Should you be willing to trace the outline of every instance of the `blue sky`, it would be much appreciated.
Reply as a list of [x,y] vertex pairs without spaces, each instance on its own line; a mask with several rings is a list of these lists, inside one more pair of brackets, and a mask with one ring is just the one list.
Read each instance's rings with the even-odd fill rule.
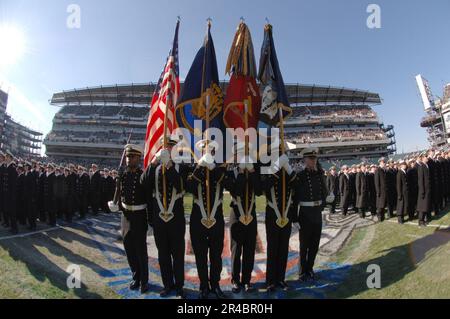
[[[413,77],[420,72],[428,79],[434,94],[441,95],[444,84],[450,81],[449,0],[417,1],[342,0],[276,1],[197,0],[193,1],[53,0],[0,0],[0,24],[14,25],[22,31],[26,40],[26,52],[15,64],[0,69],[0,84],[10,86],[11,96],[8,112],[21,122],[47,133],[51,128],[51,120],[57,109],[47,103],[53,93],[80,87],[125,83],[143,83],[157,80],[170,47],[177,15],[182,17],[179,40],[181,77],[185,76],[205,34],[207,17],[213,18],[212,34],[214,39],[221,79],[227,79],[224,74],[226,59],[239,18],[243,16],[251,31],[258,60],[266,16],[274,28],[274,38],[285,82],[341,86],[377,92],[383,99],[383,104],[375,108],[386,124],[393,124],[397,135],[397,151],[410,151],[427,146],[425,130],[418,126],[424,110]],[[381,29],[370,29],[366,26],[367,6],[373,2],[381,7]],[[81,29],[69,29],[66,25],[68,5],[74,3],[81,7]]]

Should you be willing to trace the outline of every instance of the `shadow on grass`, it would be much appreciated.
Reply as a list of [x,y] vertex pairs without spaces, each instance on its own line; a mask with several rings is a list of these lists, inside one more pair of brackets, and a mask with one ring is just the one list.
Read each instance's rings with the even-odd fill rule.
[[77,297],[84,298],[90,298],[97,299],[103,297],[95,292],[89,291],[88,287],[82,282],[80,289],[69,289],[66,282],[69,275],[63,268],[52,261],[37,248],[42,247],[48,249],[50,255],[65,257],[69,264],[75,264],[91,268],[95,273],[109,271],[96,263],[84,257],[77,254],[53,240],[62,235],[55,235],[56,232],[61,233],[66,231],[58,231],[54,232],[50,238],[41,234],[35,235],[25,238],[0,241],[0,247],[7,251],[10,257],[16,261],[21,262],[26,266],[31,275],[37,280],[42,283],[48,280],[51,286],[55,287],[65,292],[72,291]]
[[[405,276],[414,271],[419,263],[427,258],[432,256],[432,252],[450,242],[450,229],[447,230],[437,230],[430,234],[406,244],[395,246],[378,252],[381,256],[371,259],[367,261],[352,265],[348,275],[344,281],[330,296],[334,298],[349,298],[354,297],[370,289],[367,285],[367,280],[372,272],[368,272],[369,265],[376,265],[380,266],[381,272],[381,289],[386,288],[401,281]],[[389,240],[388,238],[383,240]]]

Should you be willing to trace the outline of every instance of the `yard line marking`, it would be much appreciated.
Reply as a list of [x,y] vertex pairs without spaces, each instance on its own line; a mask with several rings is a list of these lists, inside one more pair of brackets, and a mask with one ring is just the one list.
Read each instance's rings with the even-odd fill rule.
[[[428,224],[427,227],[430,226],[428,227],[443,228],[449,228],[450,226],[448,225],[431,224]],[[416,223],[412,222],[405,222],[404,224],[412,225],[417,226],[418,226],[418,225],[417,221]],[[385,220],[388,222],[393,223],[397,223],[398,225],[398,222],[394,220]]]
[[37,234],[39,234],[55,230],[63,228],[64,227],[57,225],[59,226],[44,229],[37,231],[26,233],[19,234],[7,236],[0,237],[0,240],[5,240],[17,238],[22,238],[30,236]]

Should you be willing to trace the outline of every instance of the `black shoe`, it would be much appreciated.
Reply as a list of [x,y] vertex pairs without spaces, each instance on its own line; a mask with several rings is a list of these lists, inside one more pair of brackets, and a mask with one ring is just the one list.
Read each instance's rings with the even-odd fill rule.
[[309,274],[308,276],[308,273],[301,273],[299,276],[299,281],[302,282],[307,282]]
[[289,290],[291,287],[284,281],[282,281],[278,283],[278,286],[282,288],[285,291]]
[[233,282],[232,285],[232,292],[237,294],[238,293],[241,291],[241,287],[240,283],[236,282]]
[[215,295],[217,299],[227,299],[226,295],[223,292],[220,287],[217,287],[212,290],[212,291],[214,295]]
[[163,288],[160,293],[160,297],[164,298],[168,296],[173,289],[174,288]]
[[274,293],[276,290],[276,286],[277,285],[271,284],[267,286],[267,293]]
[[181,299],[186,299],[186,295],[183,288],[180,288],[176,289],[176,297],[180,298]]
[[245,284],[244,287],[244,291],[247,293],[251,293],[255,291],[255,289],[252,284],[248,283],[250,284]]
[[315,272],[311,270],[311,271],[308,272],[308,276],[311,280],[315,281],[318,280],[318,276],[314,273]]
[[147,292],[148,292],[150,287],[148,283],[144,283],[146,284],[141,284],[141,286],[140,290],[141,294],[143,294]]
[[198,298],[201,299],[208,299],[209,291],[209,289],[207,288],[203,288],[205,289],[201,289],[199,292]]
[[133,281],[135,280],[131,281],[130,285],[129,286],[130,290],[138,290],[140,286],[140,283],[137,281]]

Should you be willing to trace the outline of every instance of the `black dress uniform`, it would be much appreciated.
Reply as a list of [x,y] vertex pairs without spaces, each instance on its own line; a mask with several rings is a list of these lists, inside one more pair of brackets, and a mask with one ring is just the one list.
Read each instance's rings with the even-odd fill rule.
[[409,211],[408,212],[409,220],[413,220],[415,215],[417,203],[418,191],[418,175],[417,164],[415,165],[417,166],[408,168],[407,173],[408,191],[409,189],[408,200],[409,200],[408,207]]
[[124,246],[128,261],[132,274],[133,282],[137,287],[141,286],[141,292],[144,286],[148,289],[148,279],[149,275],[148,268],[147,238],[148,222],[148,215],[144,185],[141,184],[141,176],[143,172],[141,168],[138,168],[133,171],[129,167],[120,175],[120,200],[119,205],[123,213],[123,221],[122,234]]
[[44,194],[44,204],[45,212],[48,216],[48,224],[52,226],[56,226],[56,209],[55,205],[54,186],[55,181],[56,177],[54,172],[50,172],[52,173],[47,173],[46,177],[44,180],[43,188]]
[[386,192],[387,194],[386,177],[386,172],[384,168],[378,167],[376,171],[375,172],[374,178],[375,182],[376,198],[376,204],[378,220],[383,221],[385,217],[385,210],[387,202],[387,197]]
[[94,215],[98,214],[100,208],[101,202],[101,197],[102,193],[101,190],[102,178],[99,171],[97,170],[92,176],[90,182],[90,188],[91,204],[92,212]]
[[355,206],[361,218],[365,218],[365,212],[367,208],[368,204],[368,190],[367,177],[366,173],[361,171],[357,173],[356,178],[356,204]]
[[53,189],[55,209],[56,217],[61,218],[67,216],[68,204],[68,186],[67,179],[64,174],[60,173],[55,176],[53,183]]
[[430,177],[430,173],[428,165],[424,163],[420,163],[418,166],[418,192],[417,209],[418,213],[419,225],[423,225],[427,219],[429,221],[431,209],[432,209],[432,199]]
[[16,194],[17,192],[16,199],[16,216],[17,220],[20,225],[25,225],[26,223],[26,196],[27,196],[25,192],[25,173],[23,172],[23,168],[22,164],[19,164],[20,173],[19,171],[17,177]]
[[376,216],[376,200],[377,196],[376,195],[375,182],[375,178],[374,173],[370,172],[367,175],[368,195],[368,207],[372,216]]
[[[292,223],[297,221],[297,212],[294,203],[295,198],[296,172],[291,172],[290,176],[285,170],[285,181],[284,185],[285,189],[285,211],[283,212],[282,202],[283,198],[283,180],[282,176],[284,169],[280,169],[277,173],[263,176],[262,186],[267,200],[265,222],[267,241],[267,253],[266,284],[269,289],[274,289],[275,286],[280,285],[285,289],[285,276],[287,264]],[[285,227],[281,227],[276,223],[280,216],[285,216],[289,219]]]
[[388,168],[386,171],[386,194],[387,208],[388,218],[391,218],[393,216],[397,200],[396,187],[396,182],[397,170],[393,168]]
[[330,213],[333,214],[335,213],[336,205],[339,192],[339,178],[337,175],[333,175],[330,173],[327,177],[326,181],[327,187],[330,193],[333,193],[335,197],[334,201],[331,204],[331,209]]
[[104,178],[104,206],[103,210],[106,212],[109,212],[108,204],[107,203],[113,199],[116,183],[112,176],[108,174],[109,175]]
[[346,216],[348,212],[348,206],[349,208],[351,194],[350,193],[350,177],[347,173],[342,173],[339,180],[340,199],[340,203],[343,215]]
[[427,163],[429,176],[431,197],[431,208],[429,213],[426,214],[428,221],[431,220],[431,211],[435,211],[435,213],[439,212],[439,191],[440,193],[438,178],[438,168],[435,161],[430,157]]
[[6,167],[4,171],[3,180],[3,198],[5,217],[5,222],[7,227],[11,227],[11,231],[16,234],[18,230],[17,223],[16,211],[17,199],[17,176],[16,165],[14,162],[10,162]]
[[352,172],[350,172],[349,174],[348,172],[349,178],[349,206],[356,208],[356,173]]
[[67,189],[67,200],[68,198],[67,205],[66,213],[65,217],[66,221],[71,222],[72,220],[78,204],[77,201],[77,174],[73,171],[72,171],[67,175],[66,179]]
[[408,206],[410,202],[409,199],[409,193],[410,195],[408,180],[406,171],[399,169],[397,174],[396,181],[397,204],[397,216],[399,224],[404,222],[404,216],[410,212]]
[[84,218],[86,215],[88,211],[88,196],[90,184],[90,180],[89,175],[85,172],[84,172],[78,176],[77,183],[77,189],[78,209],[80,217],[80,218]]
[[[207,168],[196,165],[194,170],[187,180],[188,191],[194,195],[194,201],[190,218],[190,236],[195,257],[200,284],[201,296],[203,298],[207,296],[207,291],[209,288],[214,291],[217,296],[222,298],[224,297],[219,285],[222,268],[222,257],[224,238],[224,221],[222,205],[226,168],[217,166],[209,171],[210,181],[209,193],[210,203],[210,216],[214,217],[216,223],[209,228],[205,226],[208,206],[207,201],[206,172]],[[210,268],[208,277],[208,252],[209,254]],[[204,220],[204,225],[201,220]]]
[[41,168],[41,170],[39,173],[38,179],[37,184],[38,182],[37,191],[37,207],[39,215],[39,218],[40,222],[44,222],[44,224],[47,220],[45,202],[45,187],[47,176],[47,175],[44,168]]
[[167,296],[170,291],[175,289],[180,297],[184,295],[182,291],[184,284],[185,233],[186,225],[183,202],[184,188],[184,182],[187,178],[187,169],[185,165],[174,164],[165,171],[166,181],[166,215],[164,215],[164,191],[163,166],[160,164],[156,166],[149,165],[142,176],[142,183],[145,189],[147,205],[151,218],[151,222],[156,245],[158,250],[158,258],[164,290],[160,292],[162,297]]
[[4,215],[4,210],[3,191],[3,184],[4,172],[6,168],[6,167],[5,163],[0,163],[0,221],[4,220],[3,221],[2,225],[5,226],[5,221],[6,219]]
[[[238,166],[227,172],[230,181],[232,182],[229,188],[232,198],[230,218],[231,256],[231,261],[232,283],[237,286],[244,285],[247,292],[250,288],[251,280],[251,276],[254,266],[256,244],[257,228],[256,203],[256,196],[261,195],[260,178],[260,174],[256,170],[257,168],[252,172],[239,171]],[[248,223],[244,220],[245,216],[251,216],[251,221]]]
[[30,231],[36,229],[37,209],[37,196],[38,178],[38,174],[34,169],[25,173],[25,188],[26,198],[25,196],[26,215]]
[[314,278],[313,268],[315,260],[319,247],[322,229],[322,211],[326,204],[326,199],[328,192],[325,182],[324,173],[322,169],[313,170],[307,168],[298,174],[298,183],[296,189],[296,194],[297,202],[300,207],[298,220],[300,225],[300,266],[301,270],[300,277],[305,273]]

